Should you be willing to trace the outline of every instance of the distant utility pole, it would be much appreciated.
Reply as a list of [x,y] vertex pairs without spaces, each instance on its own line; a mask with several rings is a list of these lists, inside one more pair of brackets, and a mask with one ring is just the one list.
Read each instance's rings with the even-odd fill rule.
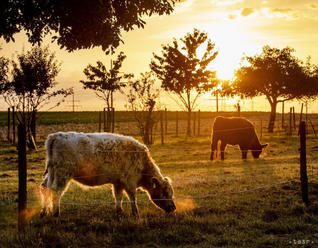
[[82,106],[78,104],[75,104],[81,102],[79,100],[75,100],[75,94],[73,91],[72,97],[72,101],[67,101],[71,103],[72,104],[68,106],[71,107],[72,107],[72,112],[75,112],[75,108],[80,107]]

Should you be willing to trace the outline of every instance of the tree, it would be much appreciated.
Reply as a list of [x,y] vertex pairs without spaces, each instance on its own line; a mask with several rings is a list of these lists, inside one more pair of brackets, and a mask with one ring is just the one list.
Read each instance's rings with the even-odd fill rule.
[[[194,29],[193,33],[187,33],[184,38],[180,39],[182,44],[181,48],[175,38],[172,45],[164,45],[162,51],[162,56],[154,55],[154,59],[150,62],[150,67],[152,70],[162,82],[162,88],[175,94],[178,98],[177,104],[182,107],[188,112],[187,125],[187,135],[191,136],[191,112],[196,107],[196,103],[202,92],[210,89],[216,86],[217,82],[216,77],[216,72],[207,69],[208,65],[214,60],[218,53],[215,49],[215,44],[208,38],[208,34],[197,29]],[[204,50],[204,54],[200,57],[197,50],[203,46],[206,46]]]
[[17,56],[17,62],[12,61],[12,80],[0,81],[0,87],[2,95],[7,104],[12,107],[14,106],[17,112],[18,121],[26,127],[30,139],[31,133],[35,134],[35,114],[38,110],[51,103],[51,99],[62,95],[62,99],[56,102],[52,108],[61,104],[67,96],[73,93],[72,88],[55,90],[57,83],[55,79],[59,72],[60,64],[55,58],[55,54],[50,52],[48,47],[35,46],[29,51],[23,52]]
[[268,132],[273,132],[274,124],[276,116],[276,108],[278,103],[294,99],[300,99],[304,97],[314,97],[318,92],[318,75],[316,67],[309,62],[306,65],[292,54],[295,50],[288,47],[281,49],[264,46],[261,54],[258,54],[254,56],[244,56],[242,62],[249,64],[238,69],[235,73],[235,79],[231,86],[234,92],[244,97],[252,97],[264,95],[270,104],[271,110],[268,128]]
[[141,79],[131,82],[128,96],[127,94],[129,106],[128,104],[129,109],[133,112],[138,125],[139,131],[140,129],[140,134],[145,144],[153,144],[152,134],[153,126],[157,122],[157,118],[154,114],[154,111],[157,100],[159,98],[160,90],[155,88],[154,84],[155,84],[152,73],[148,72],[146,73],[141,73],[140,78]]
[[113,107],[113,94],[116,90],[122,92],[122,88],[126,87],[126,83],[125,83],[120,80],[124,79],[128,79],[132,77],[132,74],[123,74],[119,71],[122,66],[122,64],[126,57],[121,51],[116,60],[114,61],[111,69],[107,70],[106,66],[100,61],[97,61],[97,65],[93,66],[89,64],[83,71],[88,80],[88,81],[82,80],[79,82],[83,84],[84,89],[90,89],[94,90],[97,97],[105,101],[107,108],[109,109]]
[[136,28],[143,28],[145,24],[144,17],[156,14],[160,15],[169,14],[173,11],[175,0],[141,0],[137,1],[129,0],[68,0],[60,1],[56,0],[44,1],[20,0],[0,0],[0,37],[3,37],[7,42],[14,41],[14,34],[25,31],[31,44],[40,43],[46,35],[52,34],[53,41],[56,40],[59,46],[70,51],[89,48],[99,46],[108,53],[117,48],[122,41],[121,32],[123,30],[128,32]]
[[3,57],[0,57],[0,94],[3,94],[3,90],[5,90],[1,88],[8,82],[9,68],[9,60]]

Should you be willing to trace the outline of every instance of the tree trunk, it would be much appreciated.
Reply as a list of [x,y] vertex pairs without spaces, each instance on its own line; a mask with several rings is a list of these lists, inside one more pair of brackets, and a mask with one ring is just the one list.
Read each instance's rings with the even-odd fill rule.
[[276,116],[276,112],[277,102],[275,101],[274,100],[271,104],[271,110],[270,117],[268,125],[268,131],[269,133],[273,133],[274,127]]
[[188,111],[187,122],[187,136],[191,136],[191,117],[192,111],[189,107]]

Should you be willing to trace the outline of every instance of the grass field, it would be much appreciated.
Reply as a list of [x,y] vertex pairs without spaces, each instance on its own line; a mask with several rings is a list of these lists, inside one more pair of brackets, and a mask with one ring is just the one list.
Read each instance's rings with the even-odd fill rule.
[[[93,189],[84,189],[73,182],[62,199],[61,215],[58,219],[51,217],[40,219],[39,214],[40,205],[38,191],[45,164],[44,135],[39,137],[39,151],[28,152],[28,212],[29,220],[26,233],[17,235],[17,155],[16,148],[6,142],[0,142],[0,247],[318,247],[318,180],[312,177],[317,175],[318,152],[311,148],[317,146],[318,140],[311,133],[307,139],[309,188],[311,204],[308,208],[302,204],[299,181],[299,136],[286,136],[282,133],[276,134],[263,133],[262,143],[269,143],[270,145],[258,160],[254,160],[249,152],[247,161],[242,161],[240,153],[236,147],[228,147],[224,161],[209,161],[209,144],[212,119],[206,119],[202,124],[201,136],[187,138],[183,135],[176,137],[172,132],[165,137],[166,145],[161,145],[158,141],[150,147],[151,153],[164,175],[172,179],[176,199],[177,211],[174,215],[166,215],[151,204],[144,192],[138,192],[140,219],[136,219],[130,216],[130,207],[128,203],[123,204],[126,216],[117,220],[110,186]],[[96,123],[85,122],[80,124],[50,125],[39,128],[45,133],[64,128],[68,130],[84,129],[89,131],[96,130]],[[132,123],[128,124],[123,121],[115,128],[133,136]],[[169,122],[170,131],[174,129],[173,122]]]

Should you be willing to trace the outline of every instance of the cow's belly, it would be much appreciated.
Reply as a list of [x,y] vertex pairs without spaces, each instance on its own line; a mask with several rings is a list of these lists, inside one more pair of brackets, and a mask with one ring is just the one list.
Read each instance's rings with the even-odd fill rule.
[[105,162],[101,163],[97,161],[87,160],[83,160],[79,162],[78,161],[76,173],[73,178],[76,181],[82,184],[89,186],[98,186],[110,183],[114,183],[119,180],[118,179],[120,175],[120,173],[117,169],[113,167],[111,162]]

